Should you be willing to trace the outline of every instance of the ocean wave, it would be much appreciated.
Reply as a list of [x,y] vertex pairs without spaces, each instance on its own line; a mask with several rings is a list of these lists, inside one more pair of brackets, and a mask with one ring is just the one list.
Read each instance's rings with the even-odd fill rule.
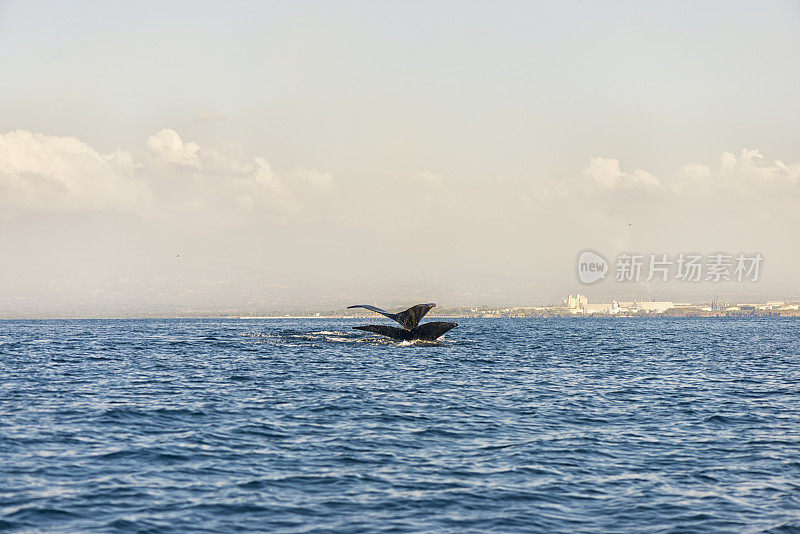
[[[601,532],[620,531],[797,532],[800,419],[797,395],[800,337],[795,322],[752,319],[647,323],[619,321],[520,321],[466,320],[443,341],[403,343],[349,330],[340,320],[184,321],[104,321],[99,329],[88,329],[79,322],[43,323],[26,321],[2,324],[4,339],[21,339],[0,355],[0,529],[25,531],[118,532],[258,531]],[[751,338],[756,335],[771,347],[768,355]]]

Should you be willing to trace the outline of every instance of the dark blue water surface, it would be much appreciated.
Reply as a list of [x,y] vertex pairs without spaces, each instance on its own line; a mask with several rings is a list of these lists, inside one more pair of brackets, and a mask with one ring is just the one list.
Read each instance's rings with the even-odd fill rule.
[[410,345],[378,340],[349,328],[362,320],[145,320],[0,322],[0,529],[31,531],[261,531],[610,532],[800,532],[800,321],[793,319],[509,319],[465,320],[438,345]]

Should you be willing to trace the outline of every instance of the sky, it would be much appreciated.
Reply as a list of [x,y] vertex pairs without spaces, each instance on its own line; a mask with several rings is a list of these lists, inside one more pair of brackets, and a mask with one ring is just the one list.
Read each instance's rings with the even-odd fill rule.
[[[798,2],[135,2],[49,2],[0,0],[0,317],[123,317],[324,311],[362,302],[392,307],[432,301],[444,306],[555,304],[578,291],[597,301],[607,299],[731,300],[800,299],[800,255],[795,234],[800,225],[800,10]],[[583,287],[576,276],[576,257],[589,248],[613,262],[619,254],[761,254],[764,259],[757,282],[606,281]]]

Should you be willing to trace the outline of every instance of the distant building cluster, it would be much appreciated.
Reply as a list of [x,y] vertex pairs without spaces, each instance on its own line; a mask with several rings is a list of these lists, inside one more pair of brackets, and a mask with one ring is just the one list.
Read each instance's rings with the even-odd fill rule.
[[[619,301],[612,299],[608,302],[591,303],[585,294],[570,295],[560,304],[549,304],[541,306],[518,306],[502,307],[484,306],[472,307],[434,308],[427,317],[452,318],[543,318],[566,317],[717,317],[742,316],[785,316],[800,317],[800,303],[778,300],[755,303],[736,303],[719,298],[703,303],[693,303],[645,300]],[[359,318],[374,317],[373,312],[357,309],[342,309],[321,313],[316,311],[292,316],[296,317]],[[289,317],[289,315],[277,314],[273,317]]]
[[622,313],[662,313],[676,306],[676,304],[670,301],[619,301],[613,300],[608,303],[602,303],[590,304],[587,297],[583,295],[577,294],[575,296],[569,295],[564,302],[566,309],[573,314],[607,314],[612,315]]
[[604,315],[612,315],[667,314],[677,316],[695,315],[699,316],[750,312],[764,314],[796,315],[800,310],[800,304],[783,301],[768,301],[761,303],[736,303],[715,299],[710,303],[695,304],[687,303],[677,303],[670,301],[645,301],[641,300],[627,301],[610,300],[612,302],[591,304],[584,294],[569,295],[563,302],[565,311],[574,315],[580,314],[589,315],[597,314]]

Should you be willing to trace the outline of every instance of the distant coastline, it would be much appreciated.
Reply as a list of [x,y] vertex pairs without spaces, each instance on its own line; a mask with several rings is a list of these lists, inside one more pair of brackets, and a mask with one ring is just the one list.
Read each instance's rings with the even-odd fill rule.
[[[595,317],[600,318],[670,318],[757,317],[800,317],[800,310],[715,310],[673,309],[662,312],[630,312],[608,313],[597,312],[589,314],[583,313],[572,313],[568,310],[560,309],[550,309],[529,311],[525,308],[489,308],[478,312],[460,313],[443,311],[435,314],[431,313],[427,316],[431,318],[454,319],[477,318],[501,319],[510,318],[579,318]],[[312,313],[310,314],[290,314],[282,315],[278,314],[256,315],[225,315],[221,318],[256,320],[263,319],[363,319],[372,318],[376,316],[364,314],[355,315],[340,313]]]
[[[668,301],[652,301],[644,300],[620,301],[613,299],[608,302],[591,303],[584,294],[568,295],[561,305],[489,307],[491,306],[435,308],[429,313],[429,317],[446,318],[545,318],[572,317],[638,317],[642,318],[669,317],[800,317],[800,303],[787,300],[770,300],[762,302],[735,303],[720,299],[713,299],[709,302],[693,303],[684,303]],[[315,318],[328,319],[373,318],[375,314],[357,309],[336,309],[327,311],[255,314],[233,314],[224,317],[244,319],[304,319]]]
[[[793,301],[769,301],[761,303],[735,303],[719,300],[703,303],[677,303],[666,301],[612,301],[604,303],[590,303],[584,295],[578,295],[567,298],[562,305],[518,306],[436,307],[426,317],[439,319],[496,318],[526,318],[530,319],[599,317],[604,318],[730,318],[762,317],[800,317],[800,303]],[[155,313],[151,315],[119,315],[105,314],[97,316],[82,315],[78,316],[69,316],[56,313],[40,316],[27,316],[11,315],[0,317],[0,321],[39,320],[93,320],[108,319],[112,320],[197,319],[234,319],[257,320],[296,319],[326,319],[353,320],[380,319],[378,315],[368,311],[341,308],[319,311],[287,310],[283,312],[275,310],[252,310],[247,313],[237,313],[236,309],[220,310],[177,310],[172,313]],[[403,305],[389,306],[389,309],[399,309]]]

